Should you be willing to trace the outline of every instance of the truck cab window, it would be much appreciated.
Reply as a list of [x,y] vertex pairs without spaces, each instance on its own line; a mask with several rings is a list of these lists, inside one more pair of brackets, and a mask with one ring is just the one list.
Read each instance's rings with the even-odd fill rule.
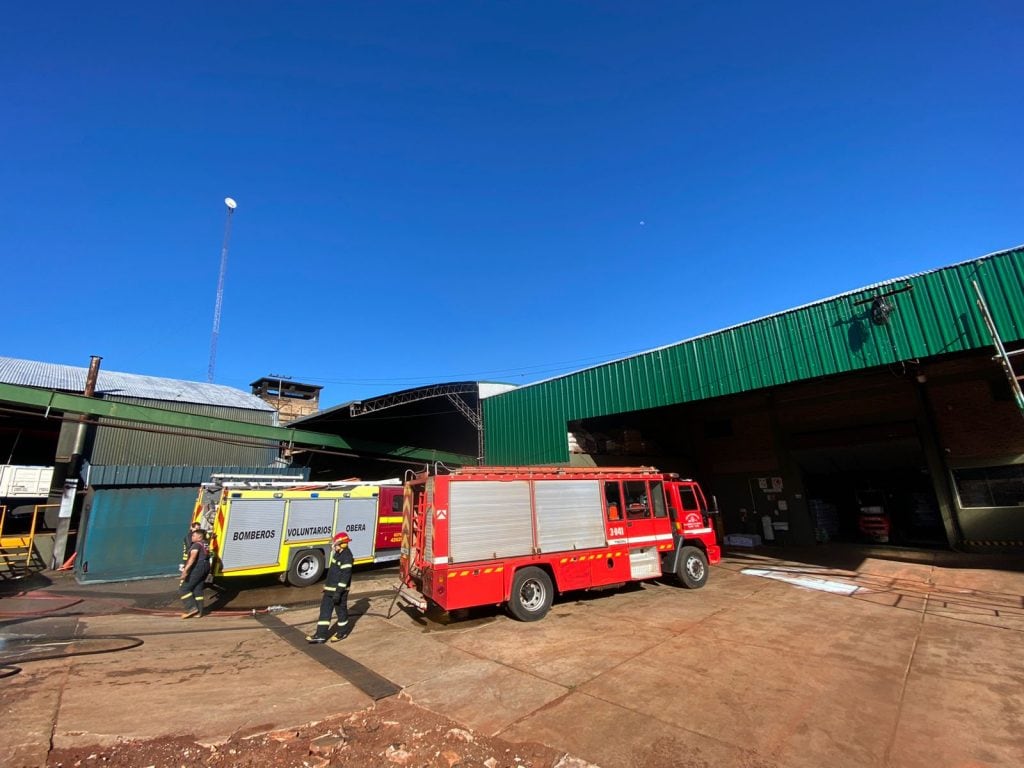
[[624,483],[625,489],[625,493],[626,513],[627,519],[642,519],[650,516],[650,508],[647,490],[647,484],[643,481],[627,481]]
[[693,488],[690,486],[680,486],[679,489],[680,498],[685,511],[699,511],[701,508]]
[[663,485],[661,481],[655,481],[650,483],[650,496],[652,503],[653,510],[655,518],[662,518],[666,517],[667,513],[664,490]]
[[618,521],[622,519],[622,511],[623,507],[622,503],[620,487],[618,482],[605,482],[604,489],[607,519],[610,521]]

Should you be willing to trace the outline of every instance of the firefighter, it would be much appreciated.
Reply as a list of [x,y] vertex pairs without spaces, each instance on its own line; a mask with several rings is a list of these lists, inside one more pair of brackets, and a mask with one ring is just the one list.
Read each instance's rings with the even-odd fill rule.
[[197,530],[202,530],[202,524],[197,521],[191,523],[189,533],[183,537],[183,542],[181,562],[179,565],[179,573],[182,573],[189,558],[189,554],[192,541],[192,534]]
[[329,639],[334,642],[344,639],[350,633],[347,602],[351,580],[353,556],[349,548],[350,536],[344,532],[340,532],[333,537],[333,552],[328,569],[315,633],[306,637],[309,643],[323,644],[328,640],[329,630],[332,610],[336,612],[337,620],[335,632]]
[[185,610],[181,615],[182,619],[202,616],[204,597],[203,593],[205,581],[209,571],[209,561],[205,541],[205,531],[200,528],[191,531],[191,541],[187,560],[182,570],[179,591]]

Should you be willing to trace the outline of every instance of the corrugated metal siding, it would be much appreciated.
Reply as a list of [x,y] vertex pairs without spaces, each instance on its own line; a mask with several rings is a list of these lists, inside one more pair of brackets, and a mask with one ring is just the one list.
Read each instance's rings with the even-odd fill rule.
[[93,494],[86,519],[87,523],[85,534],[76,554],[75,566],[76,578],[83,582],[108,581],[150,577],[176,574],[182,554],[182,546],[198,489],[193,488],[122,488],[97,490]]
[[84,473],[87,479],[87,484],[94,487],[117,486],[121,487],[138,486],[184,485],[196,489],[202,483],[209,481],[212,474],[289,476],[309,480],[309,468],[295,467],[278,467],[204,466],[147,466],[125,465],[104,466],[88,465]]
[[[1024,340],[1024,250],[1018,248],[926,273],[890,281],[621,360],[491,397],[482,402],[485,427],[485,453],[488,464],[529,464],[567,461],[566,423],[571,420],[701,400],[897,362],[980,348],[991,343],[976,306],[971,280],[978,280],[1004,342]],[[905,284],[913,287],[886,298],[896,307],[887,325],[877,326],[870,321],[870,303],[856,303]]]
[[[167,435],[133,429],[103,428],[102,423],[120,423],[111,419],[101,419],[101,426],[97,427],[89,456],[90,462],[99,465],[212,465],[267,466],[277,457],[277,444],[266,443],[262,446],[235,445],[225,441],[226,436],[207,433],[197,430],[182,430],[183,435]],[[146,399],[107,395],[104,399],[119,402],[157,407],[178,412],[231,419],[253,424],[274,425],[275,411],[260,411],[190,403],[157,402]],[[195,439],[203,434],[217,439]]]

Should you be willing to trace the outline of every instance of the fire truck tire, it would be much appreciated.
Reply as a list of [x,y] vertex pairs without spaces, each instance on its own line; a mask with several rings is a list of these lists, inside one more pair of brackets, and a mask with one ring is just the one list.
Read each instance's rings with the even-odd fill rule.
[[293,586],[300,587],[315,584],[324,574],[324,561],[323,554],[318,550],[304,550],[295,554],[287,573],[287,582]]
[[702,587],[706,584],[709,574],[709,568],[707,558],[702,550],[693,546],[685,546],[681,549],[677,567],[677,576],[684,586],[690,589],[697,589]]
[[512,588],[508,606],[509,611],[516,619],[526,622],[540,620],[549,612],[553,599],[553,588],[551,580],[547,573],[540,568],[532,567],[525,567],[516,572],[512,584]]

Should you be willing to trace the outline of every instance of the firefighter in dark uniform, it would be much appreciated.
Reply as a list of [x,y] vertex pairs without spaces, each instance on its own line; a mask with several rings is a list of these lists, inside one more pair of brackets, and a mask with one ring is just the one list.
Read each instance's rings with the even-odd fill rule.
[[188,561],[192,540],[192,533],[197,530],[202,530],[202,524],[197,521],[191,523],[189,533],[183,537],[183,544],[181,562],[179,565],[179,573],[183,572],[185,565]]
[[307,642],[321,644],[328,640],[332,611],[336,611],[337,623],[334,635],[330,637],[332,643],[343,639],[350,633],[347,602],[351,580],[353,561],[353,556],[349,548],[350,538],[346,532],[340,532],[333,537],[333,552],[328,569],[315,633],[306,637]]
[[202,615],[204,597],[203,593],[205,580],[209,572],[209,561],[205,541],[205,532],[200,528],[191,531],[191,544],[188,552],[188,556],[182,571],[179,591],[184,610],[180,618],[185,619]]

